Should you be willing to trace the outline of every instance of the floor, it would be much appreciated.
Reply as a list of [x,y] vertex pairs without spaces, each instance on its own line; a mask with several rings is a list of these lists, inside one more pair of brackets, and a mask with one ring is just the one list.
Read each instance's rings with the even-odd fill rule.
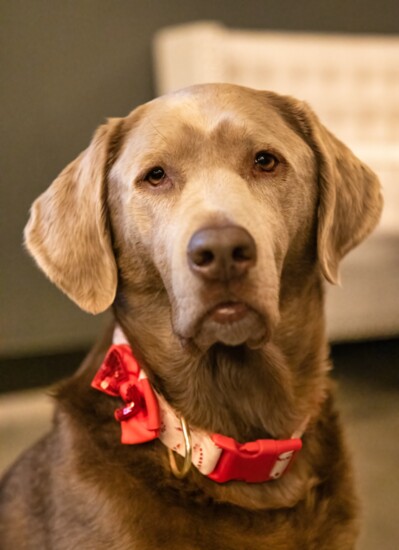
[[[348,443],[353,453],[363,509],[363,529],[357,550],[397,550],[399,546],[399,471],[399,340],[389,342],[338,346],[333,349],[334,361],[337,367],[335,374],[339,384],[339,403],[347,430]],[[52,404],[44,389],[31,389],[25,391],[0,394],[0,471],[4,470],[19,454],[49,428],[51,421]]]
[[359,492],[363,508],[362,527],[362,535],[358,545],[359,550],[397,550],[399,546],[399,478],[398,474],[399,458],[399,388],[376,388],[352,379],[346,378],[341,380],[339,395],[340,409],[346,424],[347,440],[354,457]]

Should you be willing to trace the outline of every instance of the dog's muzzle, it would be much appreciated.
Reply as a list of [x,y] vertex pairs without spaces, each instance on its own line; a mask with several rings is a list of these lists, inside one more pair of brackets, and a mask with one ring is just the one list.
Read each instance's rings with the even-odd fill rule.
[[251,271],[257,263],[257,248],[254,239],[246,229],[238,225],[228,224],[217,226],[207,226],[198,230],[192,235],[187,248],[187,257],[189,268],[201,283],[200,299],[202,312],[199,316],[193,337],[196,343],[200,348],[205,349],[218,342],[230,346],[240,345],[244,343],[252,343],[255,347],[263,340],[266,332],[265,321],[248,301],[250,292],[249,277]]

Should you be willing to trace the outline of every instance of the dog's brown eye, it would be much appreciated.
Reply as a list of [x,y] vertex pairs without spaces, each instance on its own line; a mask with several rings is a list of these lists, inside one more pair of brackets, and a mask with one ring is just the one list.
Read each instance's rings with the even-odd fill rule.
[[164,171],[161,167],[156,167],[154,168],[148,172],[144,179],[150,183],[151,185],[156,186],[160,184],[164,179],[166,175]]
[[261,151],[256,154],[255,159],[255,165],[261,170],[265,172],[271,172],[275,170],[279,162],[277,158],[272,154],[265,151]]

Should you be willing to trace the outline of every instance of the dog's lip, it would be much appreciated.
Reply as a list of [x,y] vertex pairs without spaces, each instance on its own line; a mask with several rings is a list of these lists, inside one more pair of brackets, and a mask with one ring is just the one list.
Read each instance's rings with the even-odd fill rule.
[[240,321],[249,313],[250,309],[247,304],[242,302],[230,301],[220,303],[215,306],[208,312],[207,317],[216,322],[220,324],[229,324]]
[[249,303],[229,298],[211,305],[196,321],[184,334],[180,332],[179,336],[184,346],[188,347],[193,344],[202,351],[207,351],[214,343],[220,343],[229,346],[234,346],[245,344],[249,347],[254,349],[260,347],[269,340],[271,333],[271,328],[269,325],[269,316],[260,312]]

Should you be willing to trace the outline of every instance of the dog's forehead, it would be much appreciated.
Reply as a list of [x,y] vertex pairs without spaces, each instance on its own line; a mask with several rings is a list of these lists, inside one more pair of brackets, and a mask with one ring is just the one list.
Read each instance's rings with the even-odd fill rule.
[[142,118],[141,125],[153,126],[154,132],[161,127],[165,131],[175,135],[176,129],[188,126],[204,135],[213,135],[219,128],[225,126],[227,122],[231,128],[244,128],[255,133],[261,130],[265,133],[269,132],[276,135],[289,132],[289,128],[278,111],[267,98],[267,96],[257,91],[234,86],[218,85],[204,85],[189,88],[161,97],[147,104],[146,116]]

